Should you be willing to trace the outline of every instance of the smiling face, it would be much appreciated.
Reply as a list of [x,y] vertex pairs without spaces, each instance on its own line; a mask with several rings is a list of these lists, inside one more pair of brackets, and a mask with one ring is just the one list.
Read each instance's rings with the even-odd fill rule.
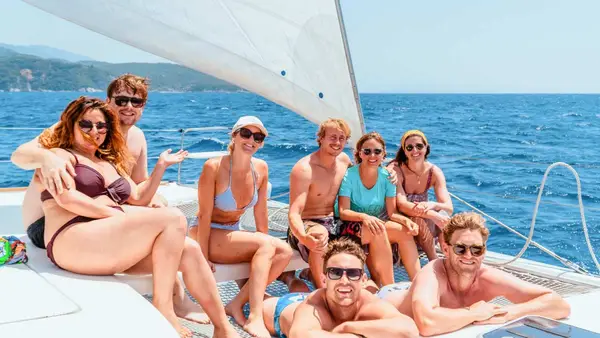
[[[356,303],[360,296],[360,291],[367,278],[364,272],[359,279],[355,281],[348,279],[347,273],[343,273],[339,279],[335,280],[330,278],[326,272],[322,277],[324,281],[326,290],[326,296],[330,304],[335,304],[341,307],[346,307],[351,306]],[[353,269],[362,269],[363,265],[360,260],[354,255],[346,253],[339,253],[330,257],[327,262],[326,269],[330,268]]]
[[334,127],[324,127],[324,135],[318,140],[320,144],[320,149],[324,150],[328,154],[332,156],[338,156],[343,150],[347,142],[347,136],[342,129]]
[[368,166],[378,167],[382,162],[385,157],[385,146],[375,139],[371,138],[364,142],[359,150],[360,163]]
[[405,140],[403,149],[405,154],[409,161],[423,161],[426,159],[426,155],[428,147],[420,136],[411,136]]
[[[248,138],[242,136],[241,130],[239,130],[234,133],[232,137],[233,148],[236,152],[239,150],[250,155],[256,154],[256,151],[264,145],[264,140],[258,144],[253,135]],[[262,134],[261,130],[257,127],[252,125],[248,125],[240,129],[245,129],[249,130],[252,134],[256,133],[260,133]]]
[[[480,230],[470,228],[457,230],[453,233],[449,243],[447,245],[443,245],[443,250],[446,257],[447,257],[450,268],[456,272],[460,276],[470,276],[476,273],[480,267],[485,255],[483,254],[477,257],[473,255],[468,247],[473,246],[482,247],[486,244]],[[467,247],[463,255],[457,254],[456,251],[462,251],[453,247],[458,245]]]
[[[107,135],[107,129],[103,129],[101,125],[106,125],[106,128],[109,128],[106,117],[102,111],[98,109],[89,109],[87,112],[83,113],[75,123],[74,130],[74,146],[87,152],[94,152],[105,142]],[[88,129],[89,122],[91,122],[92,127]]]
[[[126,88],[120,88],[113,93],[112,96],[107,99],[109,106],[118,114],[121,125],[126,126],[132,126],[139,121],[143,113],[145,102],[140,91],[135,94]],[[144,103],[140,106],[135,102],[140,100]],[[130,102],[133,97],[134,103]]]

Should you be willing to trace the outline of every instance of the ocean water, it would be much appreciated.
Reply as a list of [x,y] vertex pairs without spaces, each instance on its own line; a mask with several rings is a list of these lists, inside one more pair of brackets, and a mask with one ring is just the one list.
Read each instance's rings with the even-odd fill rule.
[[[364,94],[361,98],[367,130],[380,132],[386,140],[389,156],[395,155],[402,132],[416,128],[423,130],[431,143],[430,160],[444,170],[450,191],[506,224],[527,235],[542,177],[548,165],[559,160],[571,164],[580,175],[587,222],[593,246],[600,252],[600,95],[560,95]],[[173,129],[214,126],[231,127],[241,115],[259,115],[271,134],[256,156],[268,161],[274,197],[287,191],[290,170],[297,160],[317,149],[315,138],[316,126],[299,116],[256,95],[244,93],[152,93],[139,125],[143,129]],[[11,152],[20,144],[36,136],[38,130],[5,130],[6,127],[46,127],[54,123],[68,102],[80,95],[80,93],[0,93],[0,187],[26,186],[33,172],[20,170],[9,162]],[[575,178],[567,169],[557,168],[549,175],[537,219],[534,240],[597,274],[584,239],[577,201]],[[184,147],[190,151],[226,150],[228,136],[223,132],[188,133]],[[491,250],[513,255],[517,253],[525,242],[492,221],[488,221],[491,231],[489,246]],[[150,170],[161,151],[168,148],[179,149],[180,132],[147,131],[146,136],[149,144]],[[185,160],[182,170],[182,182],[194,184],[198,178],[203,161]],[[525,257],[553,264],[561,264],[535,248],[529,248]],[[176,180],[177,167],[171,167],[164,179]],[[453,200],[456,212],[470,209],[457,200]],[[287,202],[287,197],[280,197],[281,201]]]

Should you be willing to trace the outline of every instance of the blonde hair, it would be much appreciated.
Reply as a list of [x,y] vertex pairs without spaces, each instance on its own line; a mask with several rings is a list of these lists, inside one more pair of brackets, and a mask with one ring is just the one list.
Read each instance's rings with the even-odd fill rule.
[[444,227],[443,232],[444,240],[448,245],[455,231],[467,229],[474,230],[479,230],[485,244],[489,236],[489,231],[485,224],[485,220],[480,214],[473,212],[463,212],[455,215],[451,218],[448,224]]
[[321,145],[321,140],[325,135],[325,129],[329,127],[340,129],[346,135],[346,139],[350,139],[351,135],[351,131],[349,126],[343,119],[335,118],[329,118],[321,123],[318,130],[316,134],[317,138],[316,140],[319,146]]

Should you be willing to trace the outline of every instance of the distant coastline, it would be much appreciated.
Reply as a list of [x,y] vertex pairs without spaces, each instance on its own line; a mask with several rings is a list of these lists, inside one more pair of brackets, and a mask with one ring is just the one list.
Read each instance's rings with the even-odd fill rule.
[[74,91],[87,93],[104,92],[108,84],[116,77],[125,73],[130,73],[149,78],[151,91],[180,93],[184,92],[238,92],[240,88],[213,77],[176,64],[166,63],[129,63],[115,64],[84,59],[80,61],[70,61],[65,58],[73,59],[73,54],[61,59],[60,51],[53,49],[51,58],[42,57],[50,54],[42,46],[26,49],[27,53],[37,53],[38,55],[21,53],[24,49],[20,46],[0,45],[0,92],[59,92]]

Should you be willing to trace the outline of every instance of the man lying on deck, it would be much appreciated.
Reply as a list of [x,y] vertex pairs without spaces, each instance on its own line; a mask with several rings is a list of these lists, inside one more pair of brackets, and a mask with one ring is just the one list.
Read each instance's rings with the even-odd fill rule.
[[324,257],[325,274],[320,275],[325,287],[315,291],[296,309],[289,336],[290,338],[331,337],[402,337],[418,337],[418,331],[413,320],[396,310],[393,306],[367,291],[362,290],[367,278],[363,270],[366,257],[361,247],[351,239],[343,238],[330,242]]
[[[433,261],[424,267],[408,289],[400,287],[390,293],[382,289],[379,295],[392,304],[401,312],[413,317],[422,336],[436,335],[458,330],[470,324],[500,324],[527,315],[538,315],[556,319],[566,318],[570,313],[570,305],[559,295],[550,289],[524,281],[508,273],[489,266],[482,266],[489,232],[481,215],[470,211],[453,216],[448,224],[443,230],[444,241],[442,247],[445,257]],[[488,302],[502,296],[514,304],[504,306],[496,305]]]
[[[147,143],[143,131],[135,125],[141,117],[147,101],[148,91],[148,79],[130,74],[124,74],[113,80],[107,88],[107,103],[119,115],[120,130],[126,141],[126,146],[133,158],[134,162],[130,176],[134,183],[149,182],[147,162]],[[12,155],[11,161],[23,169],[40,168],[41,180],[47,190],[61,194],[63,190],[63,185],[67,187],[75,187],[72,175],[76,174],[70,162],[41,147],[38,137],[18,147]],[[45,221],[39,191],[34,188],[33,179],[26,192],[22,208],[22,212],[25,229],[32,243],[39,248],[45,249],[44,242],[44,227]],[[175,312],[180,317],[199,322],[206,323],[208,319],[198,306],[186,296],[181,282],[176,278],[174,297]],[[161,154],[153,171],[152,176],[160,175],[156,179],[161,179],[167,167],[180,162],[185,158],[187,152],[170,153],[166,151]],[[150,205],[156,207],[166,205],[155,195]]]

